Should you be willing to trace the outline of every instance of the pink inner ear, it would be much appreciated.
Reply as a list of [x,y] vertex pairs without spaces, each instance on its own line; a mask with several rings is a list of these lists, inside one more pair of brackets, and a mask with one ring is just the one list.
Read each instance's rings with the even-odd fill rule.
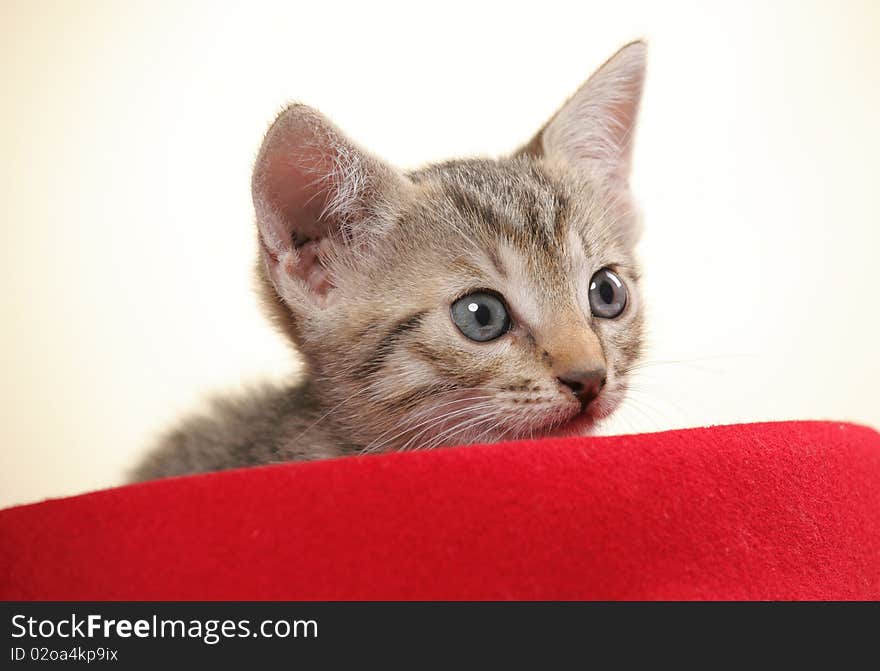
[[327,261],[333,246],[331,239],[338,224],[332,217],[325,217],[327,207],[333,200],[338,185],[334,180],[334,158],[332,152],[341,145],[332,128],[313,111],[301,106],[295,106],[283,113],[268,132],[255,168],[253,184],[261,246],[272,273],[282,272],[289,277],[301,280],[314,294],[325,295],[332,285]]
[[361,150],[317,112],[303,105],[293,105],[283,112],[268,131],[256,163],[252,185],[261,245],[276,287],[286,279],[280,275],[300,281],[317,294],[325,294],[332,286],[331,277],[336,255],[344,253],[352,245],[360,244],[356,228],[369,224],[370,204],[378,198],[379,192],[392,188],[397,174]]
[[262,197],[276,214],[272,219],[273,233],[282,247],[289,245],[298,247],[311,240],[319,239],[327,235],[327,225],[320,218],[330,200],[329,166],[315,147],[284,143],[280,146],[269,148],[263,158],[266,163],[262,183]]
[[311,291],[323,297],[333,285],[326,265],[326,260],[331,250],[332,242],[326,237],[307,242],[299,248],[299,260],[294,262],[293,255],[289,255],[285,264],[285,270],[289,275],[297,277],[303,281]]

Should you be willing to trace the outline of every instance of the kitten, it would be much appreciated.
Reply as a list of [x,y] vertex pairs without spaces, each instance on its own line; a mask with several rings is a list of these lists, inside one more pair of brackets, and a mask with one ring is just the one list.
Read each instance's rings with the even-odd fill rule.
[[628,374],[641,354],[643,316],[633,249],[640,229],[628,189],[632,136],[644,79],[646,45],[637,41],[621,49],[594,74],[527,145],[509,157],[496,160],[453,160],[404,174],[353,143],[323,116],[306,106],[292,105],[280,114],[267,133],[257,159],[252,182],[260,248],[258,274],[267,311],[304,356],[304,372],[296,385],[263,389],[239,398],[216,401],[211,414],[192,418],[168,435],[134,472],[135,480],[276,462],[542,436],[580,434],[614,410],[625,394]]

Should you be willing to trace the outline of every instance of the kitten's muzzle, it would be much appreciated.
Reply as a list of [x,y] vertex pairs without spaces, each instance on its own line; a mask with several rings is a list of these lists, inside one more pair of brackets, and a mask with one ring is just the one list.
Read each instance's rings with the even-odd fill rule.
[[603,366],[588,370],[575,370],[569,371],[556,378],[560,383],[569,388],[584,408],[593,400],[594,400],[606,383],[606,370]]

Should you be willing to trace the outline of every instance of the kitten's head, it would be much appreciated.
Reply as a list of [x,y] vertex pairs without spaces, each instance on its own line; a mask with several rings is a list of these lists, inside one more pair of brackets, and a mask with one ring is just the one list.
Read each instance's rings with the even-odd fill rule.
[[356,449],[379,451],[584,431],[619,405],[641,346],[642,308],[633,249],[639,235],[628,187],[631,140],[644,78],[645,46],[638,41],[622,49],[599,69],[523,149],[501,160],[459,160],[404,174],[357,146],[315,110],[295,104],[284,111],[268,131],[255,167],[253,186],[261,253],[259,268],[268,307],[304,356],[321,403]]

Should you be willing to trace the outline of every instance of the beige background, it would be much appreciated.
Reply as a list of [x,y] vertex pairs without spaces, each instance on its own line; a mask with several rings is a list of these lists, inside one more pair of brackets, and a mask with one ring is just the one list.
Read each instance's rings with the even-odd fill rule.
[[650,40],[649,77],[635,159],[634,184],[645,213],[646,233],[642,247],[652,331],[650,361],[635,396],[602,431],[646,431],[678,426],[785,418],[837,418],[880,426],[878,158],[880,154],[880,5],[873,2],[675,4],[650,2],[430,3],[341,3],[2,2],[0,6],[0,206],[2,210],[2,433],[0,437],[0,506],[114,485],[161,428],[212,392],[289,373],[296,362],[262,319],[249,286],[253,241],[248,172],[263,131],[285,100],[298,99],[319,107],[364,145],[405,167],[455,155],[504,153],[526,139],[596,66],[625,42],[642,35]]

